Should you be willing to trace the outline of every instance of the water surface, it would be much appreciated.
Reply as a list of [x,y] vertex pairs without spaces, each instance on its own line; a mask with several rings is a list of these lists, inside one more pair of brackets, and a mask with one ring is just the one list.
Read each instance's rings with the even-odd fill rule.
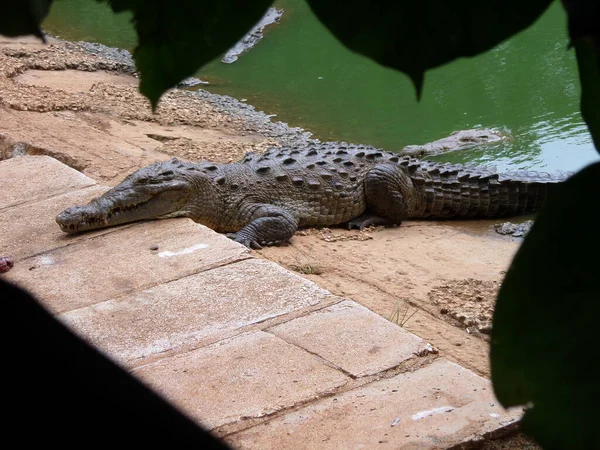
[[[413,87],[405,75],[380,66],[366,58],[351,52],[335,39],[313,14],[303,0],[278,0],[274,5],[285,10],[281,23],[267,29],[265,39],[231,65],[214,60],[199,71],[198,76],[211,82],[208,91],[246,99],[260,110],[277,115],[277,119],[306,128],[321,140],[342,140],[373,145],[392,151],[399,150],[407,144],[420,144],[444,137],[455,130],[477,127],[495,127],[510,133],[511,139],[498,145],[443,155],[435,158],[444,161],[492,164],[501,169],[576,170],[598,159],[589,135],[579,113],[579,89],[573,51],[567,51],[566,17],[559,3],[555,4],[534,26],[489,52],[474,58],[459,60],[427,73],[423,98],[417,103]],[[113,15],[105,4],[84,0],[56,1],[44,28],[67,39],[94,41],[131,50],[136,42],[128,14]]]

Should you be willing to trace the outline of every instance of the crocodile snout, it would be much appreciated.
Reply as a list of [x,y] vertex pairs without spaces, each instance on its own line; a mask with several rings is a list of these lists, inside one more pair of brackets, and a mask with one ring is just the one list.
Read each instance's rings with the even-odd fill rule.
[[70,233],[74,233],[82,230],[85,226],[87,222],[86,217],[89,214],[86,214],[86,208],[81,206],[74,206],[66,209],[57,215],[55,219],[57,223],[60,227],[63,232]]

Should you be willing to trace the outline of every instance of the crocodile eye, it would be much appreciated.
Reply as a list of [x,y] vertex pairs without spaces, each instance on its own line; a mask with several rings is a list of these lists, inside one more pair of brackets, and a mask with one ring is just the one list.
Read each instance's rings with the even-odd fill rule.
[[148,178],[140,178],[136,180],[136,184],[147,184],[149,182]]

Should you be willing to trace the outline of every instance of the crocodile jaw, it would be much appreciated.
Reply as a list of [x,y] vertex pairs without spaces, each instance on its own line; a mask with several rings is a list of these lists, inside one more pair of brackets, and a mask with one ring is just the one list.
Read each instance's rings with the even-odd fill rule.
[[102,196],[91,201],[88,205],[71,207],[57,215],[56,221],[64,233],[74,233],[104,228],[142,220],[187,216],[186,206],[189,194],[185,187],[172,182],[169,189],[144,189],[140,192],[132,188],[129,193],[120,186],[107,192]]

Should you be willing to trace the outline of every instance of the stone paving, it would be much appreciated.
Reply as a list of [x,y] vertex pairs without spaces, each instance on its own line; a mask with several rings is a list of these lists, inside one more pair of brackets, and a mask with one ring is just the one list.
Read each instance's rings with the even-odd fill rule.
[[2,277],[31,291],[57,317],[236,449],[417,449],[448,448],[513,425],[521,415],[519,410],[505,411],[494,398],[489,381],[445,359],[421,339],[350,300],[338,297],[272,262],[255,259],[246,248],[186,218],[132,224],[74,236],[62,234],[53,218],[64,208],[85,202],[108,189],[48,156],[24,156],[0,162],[0,175],[5,189],[0,190],[0,254],[13,257],[16,266]]

